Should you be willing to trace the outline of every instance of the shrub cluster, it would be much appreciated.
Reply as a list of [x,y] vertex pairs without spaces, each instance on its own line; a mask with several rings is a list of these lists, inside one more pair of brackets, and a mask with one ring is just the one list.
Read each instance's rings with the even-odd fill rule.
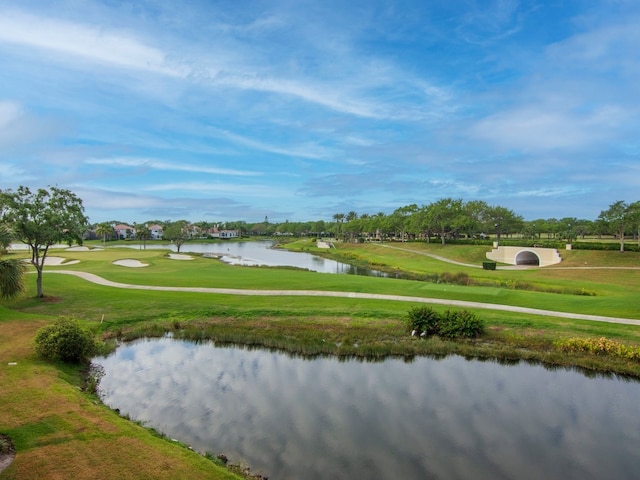
[[[577,250],[586,250],[609,251],[619,251],[620,247],[620,242],[574,242],[572,245],[572,249]],[[632,252],[636,252],[640,250],[637,243],[626,242],[624,247],[625,251]]]
[[597,355],[608,355],[636,361],[640,361],[640,347],[634,347],[625,345],[603,337],[589,339],[573,338],[559,342],[558,346],[563,352],[568,353],[574,352],[583,353],[587,353]]
[[54,323],[37,330],[35,338],[35,349],[37,354],[43,358],[50,360],[72,363],[83,363],[89,360],[92,355],[97,351],[97,344],[91,332],[82,327],[78,321],[74,319],[64,317],[59,319]]
[[412,335],[425,336],[436,335],[447,338],[472,338],[480,336],[484,331],[484,322],[473,313],[466,310],[456,311],[448,310],[441,314],[429,307],[423,306],[412,308],[408,313],[407,322],[407,326]]

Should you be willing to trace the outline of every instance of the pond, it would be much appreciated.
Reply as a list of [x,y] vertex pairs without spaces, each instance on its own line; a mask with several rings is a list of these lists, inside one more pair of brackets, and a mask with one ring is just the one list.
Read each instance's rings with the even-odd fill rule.
[[636,479],[640,462],[640,383],[615,377],[587,376],[577,370],[561,369],[552,370],[522,362],[508,365],[453,356],[439,359],[421,357],[409,362],[393,358],[378,363],[330,358],[306,359],[269,351],[165,339],[142,340],[119,347],[114,354],[94,361],[106,372],[100,383],[104,403],[202,452],[223,453],[234,463],[249,465],[253,471],[274,479],[525,479]]
[[[387,277],[385,273],[373,270],[360,268],[350,265],[303,252],[294,252],[274,247],[274,241],[244,241],[240,242],[186,243],[180,249],[181,253],[198,253],[219,256],[220,260],[230,264],[255,266],[257,265],[294,267],[322,273],[355,274],[359,275],[382,276]],[[175,245],[171,244],[160,245],[156,244],[147,244],[146,249],[163,249],[177,251]],[[140,249],[140,245],[136,243],[124,248]]]

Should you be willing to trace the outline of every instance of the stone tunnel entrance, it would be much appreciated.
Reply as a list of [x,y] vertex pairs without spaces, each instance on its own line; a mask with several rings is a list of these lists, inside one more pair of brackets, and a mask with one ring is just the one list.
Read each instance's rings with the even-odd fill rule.
[[531,265],[540,266],[540,258],[535,252],[531,251],[522,251],[517,254],[515,258],[515,265]]

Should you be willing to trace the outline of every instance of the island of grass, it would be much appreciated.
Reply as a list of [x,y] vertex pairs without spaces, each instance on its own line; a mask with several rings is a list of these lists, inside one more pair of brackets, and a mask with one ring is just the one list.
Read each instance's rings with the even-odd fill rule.
[[[0,432],[12,439],[17,455],[12,463],[2,474],[3,478],[159,478],[239,478],[239,474],[213,462],[218,452],[211,452],[208,458],[116,414],[83,389],[80,368],[47,362],[34,355],[33,339],[37,330],[61,317],[75,317],[105,341],[163,335],[170,330],[175,337],[262,346],[305,355],[328,354],[343,356],[410,356],[433,354],[455,354],[509,361],[530,360],[553,366],[577,367],[599,374],[619,374],[640,378],[640,362],[618,346],[636,350],[640,344],[640,313],[636,296],[640,286],[640,254],[577,250],[562,252],[564,262],[553,268],[487,271],[480,268],[487,247],[403,243],[400,249],[378,244],[340,244],[324,253],[389,272],[397,271],[415,275],[416,281],[318,273],[288,269],[267,269],[233,266],[195,254],[189,262],[177,262],[161,250],[135,250],[126,255],[148,266],[144,268],[124,268],[113,263],[122,255],[118,249],[51,252],[66,261],[45,267],[44,299],[35,299],[35,279],[27,275],[27,293],[18,299],[0,303],[0,402],[4,409],[0,421]],[[440,313],[463,307],[452,306],[453,301],[477,302],[482,308],[465,308],[484,322],[485,332],[478,338],[452,340],[435,335],[421,338],[407,330],[407,312],[418,304],[405,297],[435,301],[429,307]],[[560,316],[497,310],[502,306],[561,312]],[[627,319],[633,322],[597,321],[571,318],[571,314]],[[299,241],[288,247],[315,253],[315,242]],[[105,281],[98,284],[70,272],[79,272]],[[444,257],[469,266],[445,262],[430,255]],[[340,292],[344,295],[324,296],[311,292]]]

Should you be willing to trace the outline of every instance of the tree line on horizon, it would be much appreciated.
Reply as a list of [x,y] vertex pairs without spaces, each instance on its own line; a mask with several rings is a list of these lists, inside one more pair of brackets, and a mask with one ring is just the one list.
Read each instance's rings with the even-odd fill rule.
[[[226,228],[239,231],[242,236],[303,236],[332,237],[346,240],[367,239],[437,240],[443,244],[450,240],[463,237],[482,239],[518,236],[523,239],[565,240],[570,241],[588,236],[600,237],[610,235],[623,241],[625,236],[639,237],[640,233],[640,201],[629,203],[618,201],[613,203],[594,220],[572,217],[540,219],[525,221],[522,216],[503,206],[494,206],[478,200],[466,201],[461,199],[445,198],[432,203],[420,206],[413,204],[401,207],[388,214],[381,212],[374,214],[359,214],[354,211],[333,214],[332,221],[317,220],[313,221],[271,223],[265,218],[264,222],[250,224],[245,221],[219,222],[190,222],[186,220],[172,221],[151,220],[137,225],[136,238],[144,238],[147,225],[158,224],[164,227],[164,240],[177,241],[199,237],[195,232],[205,232],[215,225],[224,224]],[[95,228],[100,239],[114,224],[123,223],[118,221],[100,223]]]

